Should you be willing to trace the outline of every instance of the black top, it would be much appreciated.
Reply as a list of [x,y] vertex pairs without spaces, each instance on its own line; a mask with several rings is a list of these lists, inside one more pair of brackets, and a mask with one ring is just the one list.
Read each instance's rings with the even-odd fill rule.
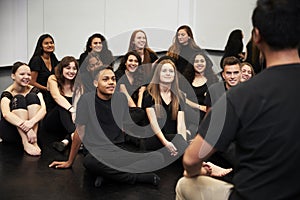
[[89,92],[81,96],[80,100],[78,101],[76,115],[76,124],[85,125],[85,136],[83,140],[84,144],[89,148],[95,148],[104,150],[108,150],[112,145],[112,143],[115,144],[124,142],[124,136],[122,132],[123,121],[124,121],[128,112],[127,100],[125,96],[119,92],[115,92],[112,99],[106,101],[101,99],[93,92]]
[[153,52],[149,52],[150,58],[150,62],[153,63],[158,59],[158,58],[157,54]]
[[198,87],[196,87],[192,85],[192,87],[196,95],[198,102],[199,105],[205,105],[205,101],[204,103],[208,89],[207,85],[205,84],[202,85]]
[[29,63],[29,68],[30,66],[31,71],[35,71],[38,72],[38,76],[36,82],[43,86],[47,86],[48,77],[53,74],[55,73],[55,68],[59,62],[55,55],[56,54],[51,54],[50,58],[51,60],[52,69],[50,72],[49,70],[46,66],[41,56],[35,56],[32,58],[31,59]]
[[115,73],[117,81],[117,83],[116,90],[119,91],[120,89],[120,84],[124,84],[127,90],[127,91],[135,103],[137,103],[138,99],[139,88],[142,86],[140,86],[132,85],[129,81],[127,76],[124,71],[119,69]]
[[[160,127],[162,127],[161,129],[164,135],[165,134],[177,134],[177,117],[176,119],[172,119],[172,102],[171,102],[167,105],[162,99],[162,106],[164,109],[166,113],[166,117],[161,118],[157,117],[157,120]],[[149,91],[145,91],[144,98],[143,97],[142,107],[145,108],[153,107],[155,104],[154,99],[152,99],[152,96],[147,92]],[[184,100],[181,100],[180,103],[179,107],[179,111],[183,111],[184,109],[184,104],[185,106]]]
[[[264,199],[300,199],[300,187],[299,183],[300,171],[300,146],[299,144],[300,136],[299,132],[300,128],[300,108],[299,104],[300,100],[300,64],[289,64],[291,65],[274,66],[265,70],[250,80],[242,83],[226,92],[213,107],[212,111],[200,126],[199,133],[204,136],[206,134],[206,140],[218,150],[225,151],[232,141],[236,141],[237,155],[238,165],[236,169],[233,181],[235,186],[230,199],[251,199],[255,200]],[[212,118],[212,123],[209,127],[209,118]],[[217,131],[221,127],[221,132]]]

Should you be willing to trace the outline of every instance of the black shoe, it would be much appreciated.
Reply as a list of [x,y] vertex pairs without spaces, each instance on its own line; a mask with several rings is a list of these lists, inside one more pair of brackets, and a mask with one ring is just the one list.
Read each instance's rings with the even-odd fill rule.
[[99,187],[101,186],[104,180],[102,176],[97,176],[95,182],[94,181],[94,186],[98,188]]
[[53,146],[54,149],[60,152],[62,152],[66,150],[67,146],[68,145],[66,145],[62,142],[53,142],[52,146]]

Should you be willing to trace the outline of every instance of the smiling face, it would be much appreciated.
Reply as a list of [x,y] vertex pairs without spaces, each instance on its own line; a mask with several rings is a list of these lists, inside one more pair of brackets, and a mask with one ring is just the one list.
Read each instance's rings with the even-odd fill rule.
[[145,48],[146,42],[147,42],[146,35],[142,32],[137,32],[133,41],[133,45],[135,46],[135,49],[141,49]]
[[125,64],[126,68],[127,71],[131,73],[135,72],[138,67],[139,63],[137,57],[133,55],[129,55]]
[[184,29],[180,29],[177,33],[178,42],[182,45],[187,45],[189,41],[190,38],[186,30]]
[[15,83],[23,87],[28,86],[31,79],[31,71],[29,67],[30,66],[24,65],[23,65],[19,67],[14,74],[11,75],[12,79],[16,82]]
[[99,38],[97,37],[93,39],[91,43],[90,48],[91,48],[93,52],[100,52],[102,51],[103,43],[102,45],[102,40]]
[[94,84],[97,88],[97,93],[98,97],[105,100],[110,99],[115,90],[116,84],[116,79],[115,75],[113,71],[109,69],[105,69],[99,72],[97,81],[94,81]]
[[241,77],[241,72],[239,63],[234,65],[226,65],[224,66],[224,70],[222,74],[222,75],[224,79],[226,84],[226,88],[229,89],[229,88],[237,85],[240,81]]
[[252,70],[250,66],[248,65],[243,65],[241,68],[241,82],[243,82],[249,80],[252,76]]
[[43,52],[48,53],[53,53],[55,49],[54,41],[49,37],[48,37],[44,39],[42,43],[42,46]]
[[76,66],[75,63],[76,62],[70,62],[68,66],[64,67],[62,73],[63,71],[63,74],[64,78],[68,80],[72,80],[76,77],[77,71],[78,71]]
[[160,82],[163,83],[172,83],[174,81],[175,75],[175,69],[173,65],[169,63],[166,63],[162,65],[160,73]]
[[194,67],[195,73],[201,74],[205,74],[204,73],[206,66],[206,61],[204,57],[205,56],[199,55],[198,54],[195,58],[194,63]]

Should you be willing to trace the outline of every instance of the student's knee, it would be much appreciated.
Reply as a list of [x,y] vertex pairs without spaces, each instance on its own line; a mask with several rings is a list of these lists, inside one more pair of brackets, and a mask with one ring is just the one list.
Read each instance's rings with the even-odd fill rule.
[[27,106],[34,105],[34,104],[41,105],[40,101],[37,95],[38,94],[32,93],[28,93],[25,98],[26,100],[26,102]]
[[187,190],[189,186],[187,179],[188,178],[183,177],[182,178],[178,180],[176,187],[176,200],[183,200],[187,199],[188,190]]
[[197,200],[201,199],[205,200],[210,199],[219,200],[228,199],[229,196],[233,187],[233,185],[229,183],[222,181],[216,179],[208,176],[197,176],[199,177],[192,178],[188,178],[184,177],[179,180],[176,186],[176,199],[179,200],[189,199],[190,200],[197,199]]
[[26,100],[24,96],[22,95],[16,95],[12,98],[11,103],[11,110],[25,109],[26,111],[27,107]]

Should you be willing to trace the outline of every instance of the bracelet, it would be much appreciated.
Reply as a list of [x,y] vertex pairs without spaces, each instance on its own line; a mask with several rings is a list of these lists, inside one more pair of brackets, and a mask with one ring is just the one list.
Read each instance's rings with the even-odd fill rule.
[[74,107],[72,105],[66,110],[69,111]]

